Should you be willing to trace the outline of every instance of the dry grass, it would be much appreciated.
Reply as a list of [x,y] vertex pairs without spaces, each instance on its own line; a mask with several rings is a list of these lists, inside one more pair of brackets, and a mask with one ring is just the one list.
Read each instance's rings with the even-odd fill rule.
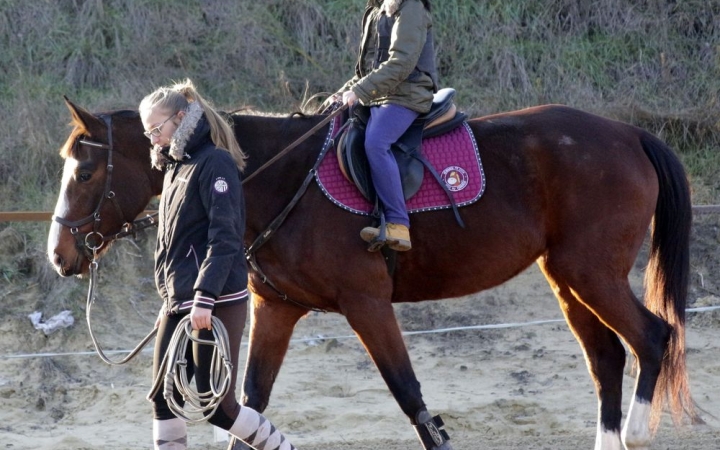
[[[62,163],[56,152],[67,136],[69,116],[61,99],[63,94],[91,110],[134,108],[144,94],[169,81],[191,77],[218,107],[230,109],[248,106],[265,111],[297,110],[304,99],[317,93],[334,91],[352,75],[364,0],[217,0],[209,1],[125,0],[67,0],[36,2],[0,0],[0,98],[4,111],[0,127],[0,210],[50,209],[54,203]],[[686,0],[679,2],[664,0],[435,0],[433,13],[441,84],[458,89],[457,103],[472,116],[546,103],[562,103],[635,123],[661,136],[680,153],[692,178],[695,203],[720,203],[720,45],[720,0]],[[32,245],[42,248],[43,230],[33,231]]]

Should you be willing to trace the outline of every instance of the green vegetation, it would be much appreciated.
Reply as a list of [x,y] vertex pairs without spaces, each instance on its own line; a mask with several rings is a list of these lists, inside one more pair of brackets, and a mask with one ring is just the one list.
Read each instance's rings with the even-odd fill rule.
[[[0,210],[49,210],[54,205],[63,163],[56,152],[67,137],[69,116],[62,99],[62,94],[93,111],[135,107],[144,94],[169,81],[191,77],[218,107],[232,109],[247,105],[258,109],[278,112],[298,109],[305,99],[315,94],[335,91],[352,73],[364,0],[56,0],[0,0],[0,98],[4,112],[0,126],[3,138],[0,144]],[[434,0],[435,33],[441,84],[458,89],[457,104],[473,116],[547,103],[562,103],[637,124],[662,137],[679,152],[692,178],[694,203],[720,203],[720,0]],[[21,229],[31,234],[28,244],[42,254],[45,226],[36,223]],[[13,275],[3,269],[4,280]]]

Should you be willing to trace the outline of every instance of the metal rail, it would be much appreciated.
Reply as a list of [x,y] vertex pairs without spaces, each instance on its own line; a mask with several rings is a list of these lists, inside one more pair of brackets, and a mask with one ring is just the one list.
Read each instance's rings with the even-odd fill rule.
[[[51,221],[52,219],[53,212],[41,211],[14,211],[12,212],[0,212],[0,222],[22,222],[35,221],[40,222],[47,221]],[[137,217],[139,218],[156,213],[158,211],[151,210],[147,210]]]

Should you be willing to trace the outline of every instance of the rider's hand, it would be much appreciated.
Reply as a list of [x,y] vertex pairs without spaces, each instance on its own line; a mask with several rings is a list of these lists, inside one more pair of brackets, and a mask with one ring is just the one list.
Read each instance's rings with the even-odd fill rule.
[[347,104],[348,106],[352,106],[358,99],[357,95],[351,90],[350,90],[343,92],[342,96],[343,100],[343,104]]

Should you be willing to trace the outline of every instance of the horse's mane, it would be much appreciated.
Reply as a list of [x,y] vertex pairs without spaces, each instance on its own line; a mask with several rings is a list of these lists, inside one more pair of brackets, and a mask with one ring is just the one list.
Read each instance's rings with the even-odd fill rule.
[[[74,127],[65,143],[61,148],[59,152],[60,156],[65,159],[69,157],[75,157],[74,152],[76,148],[75,144],[76,140],[82,136],[92,137],[92,133],[87,128],[84,122],[77,116],[73,115],[71,122],[67,125]],[[102,112],[94,115],[97,119],[104,115],[109,116],[112,118],[137,118],[140,114],[134,110],[117,110],[115,111],[110,111]]]
[[255,110],[249,107],[244,107],[225,113],[232,117],[237,116],[252,116],[268,118],[292,118],[297,116],[300,117],[308,117],[309,115],[300,111],[295,111],[288,113],[282,113],[262,111]]
[[318,116],[315,114],[299,111],[295,111],[288,113],[283,113],[259,111],[246,107],[237,109],[227,113],[232,121],[242,121],[244,118],[251,121],[255,119],[276,121],[278,128],[284,130],[306,126],[304,121]]

